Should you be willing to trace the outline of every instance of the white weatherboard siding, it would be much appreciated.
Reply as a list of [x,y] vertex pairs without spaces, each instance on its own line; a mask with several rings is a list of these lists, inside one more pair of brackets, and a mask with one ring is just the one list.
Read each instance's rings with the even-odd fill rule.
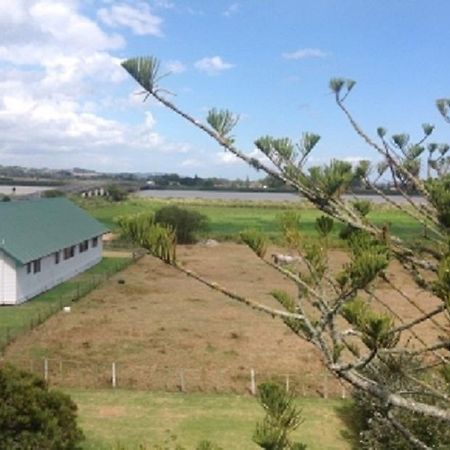
[[1,251],[0,252],[0,304],[16,304],[17,288],[16,265],[14,261]]
[[41,258],[41,271],[33,274],[33,267],[31,267],[31,273],[27,273],[27,265],[21,265],[16,267],[17,279],[17,295],[14,303],[21,303],[41,293],[82,272],[101,261],[102,253],[102,243],[101,236],[99,236],[97,247],[92,247],[92,239],[89,239],[89,249],[80,253],[78,243],[75,247],[75,252],[74,257],[64,260],[63,249],[60,250],[60,259],[59,264],[55,264],[55,253]]

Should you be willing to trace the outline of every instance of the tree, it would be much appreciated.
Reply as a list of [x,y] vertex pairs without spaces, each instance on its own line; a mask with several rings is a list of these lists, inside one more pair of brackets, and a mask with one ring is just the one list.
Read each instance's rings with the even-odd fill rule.
[[126,199],[127,197],[127,193],[125,189],[120,186],[115,184],[110,184],[107,188],[108,197],[111,201],[116,202],[122,201]]
[[[436,367],[448,367],[450,344],[448,333],[450,293],[450,159],[447,155],[450,145],[437,143],[427,143],[434,130],[434,125],[423,124],[421,137],[414,143],[407,134],[395,134],[388,138],[386,128],[377,128],[377,139],[373,139],[360,127],[345,104],[355,85],[353,80],[331,79],[330,88],[336,103],[354,130],[382,159],[375,169],[366,161],[362,161],[355,167],[346,162],[333,160],[327,165],[306,168],[306,161],[321,137],[313,133],[304,133],[300,143],[295,143],[287,137],[262,136],[254,144],[270,163],[255,158],[239,150],[231,133],[238,119],[230,111],[214,109],[209,112],[205,123],[198,121],[168,100],[162,87],[158,60],[152,57],[130,59],[122,63],[123,67],[143,88],[144,100],[150,96],[211,137],[222,147],[253,167],[285,183],[311,202],[324,214],[359,232],[350,234],[348,244],[350,260],[338,274],[331,271],[328,264],[327,240],[317,241],[303,239],[297,230],[286,228],[286,243],[299,252],[307,271],[277,265],[265,257],[266,237],[261,234],[245,241],[262,261],[287,277],[298,289],[298,296],[294,299],[284,292],[273,293],[282,308],[273,308],[238,294],[184,267],[174,259],[169,264],[206,285],[257,310],[279,318],[298,336],[309,341],[319,349],[324,365],[338,378],[383,403],[383,419],[404,436],[413,448],[430,448],[403,419],[403,414],[412,414],[435,421],[450,422],[449,398]],[[364,214],[365,209],[346,201],[343,196],[357,181],[369,187],[393,206],[428,228],[430,238],[419,245],[406,242],[370,221]],[[398,360],[407,355],[420,357],[419,371],[424,375],[419,384],[420,397],[415,398],[395,385],[385,383],[364,370],[377,364],[386,365],[388,361]],[[386,269],[392,260],[399,261],[419,290],[434,295],[439,304],[430,310],[422,301],[423,295],[410,296],[387,274]],[[418,313],[414,319],[403,319],[376,292],[375,287],[380,280],[390,285]],[[405,203],[394,202],[376,186],[381,176],[390,176],[397,191]],[[431,344],[425,341],[419,327],[429,321],[439,332],[439,338]],[[444,119],[450,123],[450,99],[440,99],[437,106]],[[424,204],[414,203],[409,196],[412,192],[421,194]],[[419,177],[424,158],[429,178],[424,180]],[[406,368],[404,374],[417,380],[417,373]],[[403,339],[407,335],[413,339]]]
[[76,424],[76,406],[68,396],[56,391],[49,391],[45,381],[25,371],[16,369],[11,366],[4,366],[0,371],[0,448],[5,449],[50,449],[73,450],[78,448],[83,438],[83,434]]
[[301,423],[301,411],[295,406],[293,395],[286,393],[284,389],[278,384],[270,382],[261,384],[258,388],[258,399],[266,414],[263,420],[257,424],[253,439],[257,445],[266,450],[306,450],[306,445],[293,442],[289,436],[291,432],[295,431]]
[[190,244],[196,242],[197,238],[196,234],[207,229],[208,223],[208,217],[199,212],[179,207],[175,205],[161,207],[155,213],[155,222],[169,227],[174,230],[178,244]]

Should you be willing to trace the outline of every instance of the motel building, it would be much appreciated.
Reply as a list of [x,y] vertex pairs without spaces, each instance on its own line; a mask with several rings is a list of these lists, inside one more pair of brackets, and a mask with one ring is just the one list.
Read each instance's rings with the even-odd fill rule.
[[22,200],[7,202],[0,202],[0,305],[14,305],[22,303],[80,273],[100,262],[102,255],[102,235],[109,231],[103,225],[66,198],[49,198],[45,199]]

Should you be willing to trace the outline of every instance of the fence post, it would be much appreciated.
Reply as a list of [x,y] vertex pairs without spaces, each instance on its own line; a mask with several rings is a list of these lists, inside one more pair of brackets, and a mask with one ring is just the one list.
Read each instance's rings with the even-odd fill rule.
[[328,399],[328,378],[327,373],[324,374],[323,385],[323,395],[324,399]]
[[256,389],[255,372],[253,368],[252,368],[250,372],[250,391],[252,395],[256,395]]
[[344,385],[342,385],[342,393],[341,395],[342,399],[346,399],[346,390]]
[[288,375],[287,373],[286,378],[286,393],[289,393],[290,385],[289,373]]
[[44,360],[44,379],[48,384],[48,360],[46,357]]
[[116,364],[114,361],[112,364],[112,388],[116,388]]

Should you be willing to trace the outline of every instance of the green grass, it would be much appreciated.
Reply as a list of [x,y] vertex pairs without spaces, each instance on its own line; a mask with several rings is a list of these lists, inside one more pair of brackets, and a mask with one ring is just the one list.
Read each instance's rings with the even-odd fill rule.
[[[124,202],[112,203],[102,199],[86,200],[79,203],[95,217],[113,230],[118,229],[115,220],[118,216],[146,212],[153,212],[162,206],[169,204],[175,204],[199,211],[207,216],[210,222],[210,229],[201,237],[209,237],[219,239],[236,238],[241,231],[248,228],[256,228],[265,232],[272,238],[280,237],[279,222],[279,216],[286,211],[298,211],[301,216],[301,228],[306,236],[316,235],[315,226],[315,221],[321,214],[317,209],[313,208],[306,202],[293,203],[289,202],[276,203],[272,202],[254,202],[232,201],[178,200],[143,199],[133,198]],[[406,240],[411,240],[421,235],[422,229],[421,225],[406,214],[386,206],[375,205],[369,217],[374,223],[380,226],[388,223],[392,233]],[[337,224],[331,237],[336,240],[342,225]]]
[[[120,443],[127,449],[133,450],[138,448],[139,444],[150,446],[161,444],[171,435],[175,435],[177,443],[188,449],[194,449],[200,440],[209,440],[219,445],[225,450],[249,450],[258,448],[251,440],[256,422],[262,418],[264,412],[255,399],[249,396],[223,395],[153,393],[149,392],[120,390],[89,391],[65,390],[79,406],[80,424],[87,438],[84,445],[85,450],[103,450],[110,449]],[[315,398],[302,398],[297,401],[303,412],[304,422],[294,434],[297,439],[307,444],[309,450],[346,450],[351,448],[350,443],[344,439],[345,427],[338,411],[349,402],[338,400],[327,400]],[[175,445],[168,447],[174,449]]]
[[63,305],[67,305],[75,298],[79,297],[88,292],[102,281],[129,263],[130,258],[103,258],[101,262],[85,272],[49,290],[22,304],[13,306],[4,306],[0,307],[0,349],[8,342],[9,338],[16,336],[22,332],[35,326],[57,311],[61,309]]

